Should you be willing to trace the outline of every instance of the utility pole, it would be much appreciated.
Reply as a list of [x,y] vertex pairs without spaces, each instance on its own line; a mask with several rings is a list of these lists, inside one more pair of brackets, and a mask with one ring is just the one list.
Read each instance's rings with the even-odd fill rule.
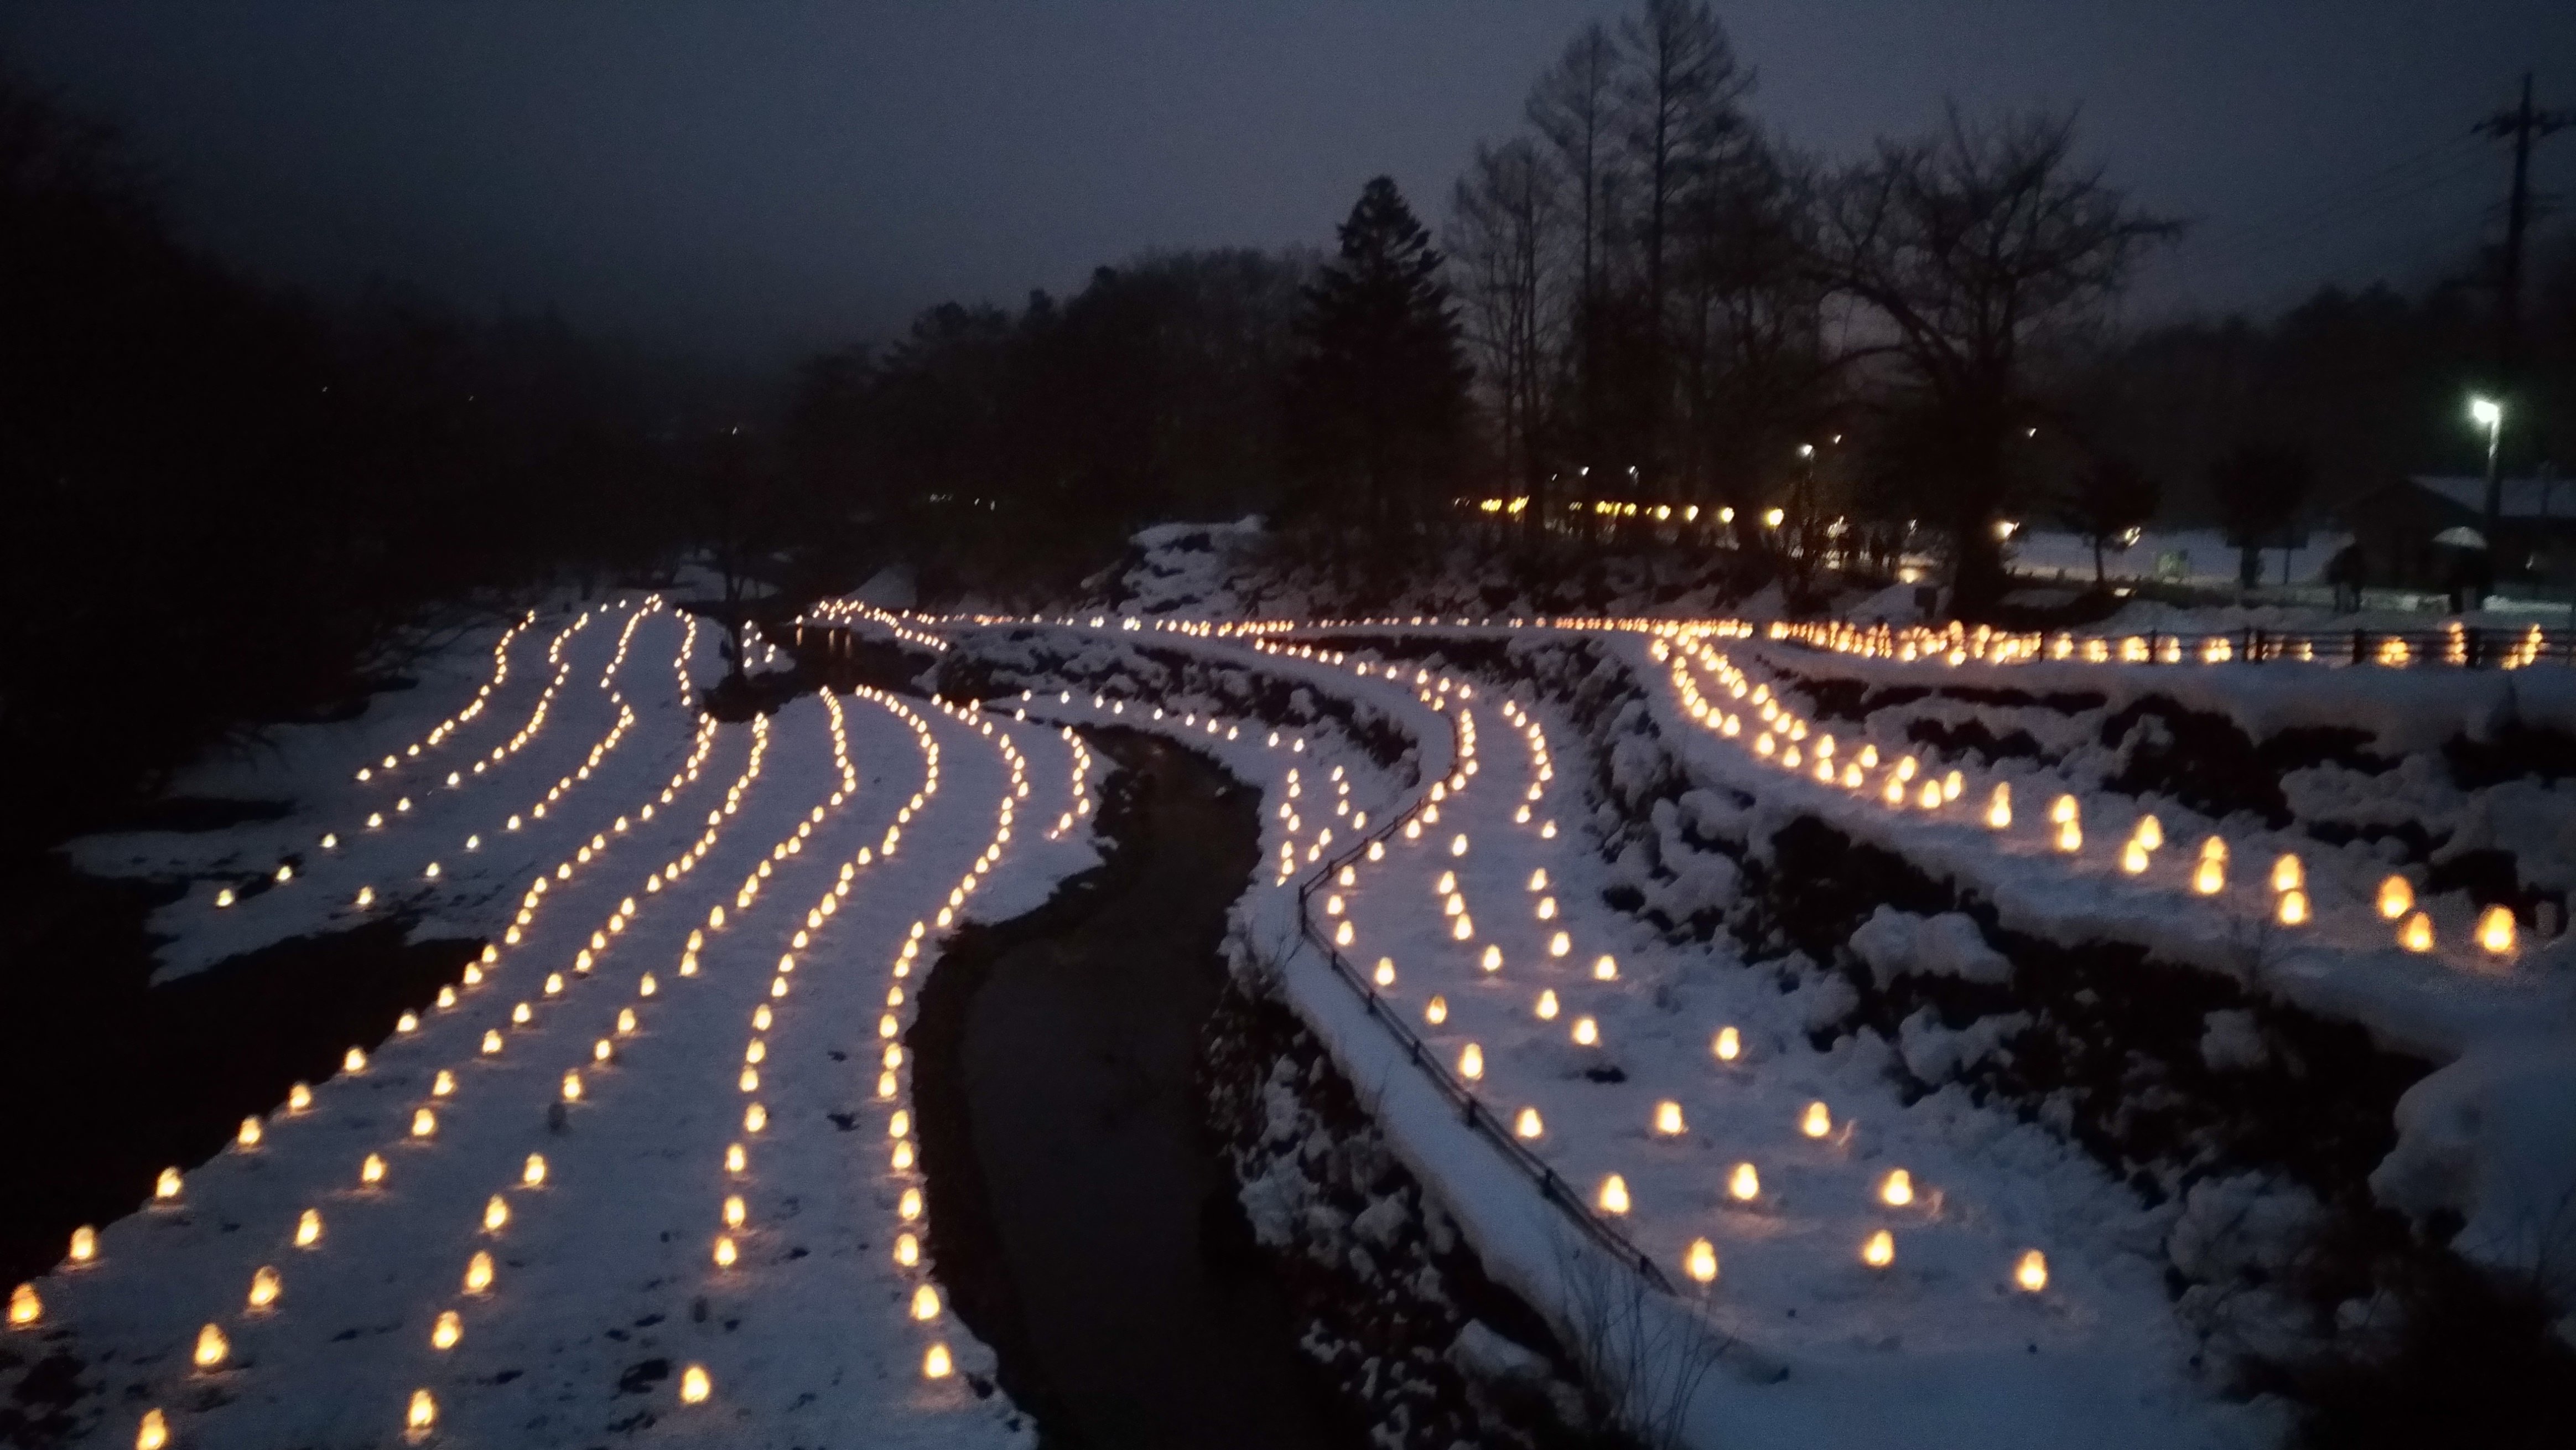
[[2497,561],[2501,508],[2500,431],[2518,406],[2519,310],[2523,250],[2530,209],[2528,176],[2532,142],[2576,122],[2576,112],[2535,110],[2532,97],[2532,75],[2524,73],[2518,105],[2475,124],[2473,133],[2513,140],[2514,152],[2505,241],[2498,276],[2495,389],[2500,415],[2491,428],[2484,493],[2484,525],[2491,571]]

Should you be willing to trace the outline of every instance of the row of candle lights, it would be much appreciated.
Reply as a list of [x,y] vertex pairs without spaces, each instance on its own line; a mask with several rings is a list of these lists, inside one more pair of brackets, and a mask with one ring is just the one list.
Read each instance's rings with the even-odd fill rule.
[[[744,788],[758,775],[769,732],[766,718],[754,719],[752,752],[743,775],[729,790],[726,811],[710,814],[708,833],[678,859],[648,877],[648,895],[704,857],[723,818],[737,806]],[[416,1143],[436,1138],[438,1104],[458,1089],[454,1069],[436,1070],[430,1088],[433,1103],[414,1108],[405,1136]],[[190,1360],[200,1370],[220,1369],[230,1357],[230,1337],[212,1321],[198,1330]],[[605,948],[608,936],[622,932],[638,908],[629,896],[575,957],[576,974],[588,974],[594,951]],[[265,1264],[254,1272],[246,1303],[254,1314],[271,1308],[283,1290],[282,1274]],[[666,805],[699,774],[699,765],[714,739],[712,721],[703,722],[691,758],[660,795]],[[541,874],[532,884],[505,936],[515,946],[548,892],[549,876]],[[76,1270],[98,1262],[98,1234],[85,1225],[73,1234],[68,1262]],[[33,1324],[42,1315],[41,1301],[32,1285],[22,1285],[12,1296],[10,1317],[14,1324]],[[323,1237],[323,1219],[318,1207],[300,1213],[291,1237],[297,1248],[312,1249]],[[609,844],[603,833],[554,868],[553,880],[565,881]],[[477,961],[464,967],[463,985],[469,990],[481,984],[500,961],[496,947],[487,946]],[[137,1445],[167,1443],[168,1415],[155,1408],[138,1428]],[[176,1167],[164,1169],[154,1184],[154,1201],[167,1205],[181,1198],[183,1177]],[[471,1293],[488,1289],[493,1271],[489,1253],[478,1252],[469,1263],[465,1280]],[[360,1167],[361,1190],[379,1188],[389,1172],[383,1153],[368,1153]],[[414,1393],[407,1419],[412,1429],[422,1430],[435,1420],[434,1402],[425,1389]],[[451,1348],[460,1333],[457,1314],[443,1312],[433,1328],[433,1348]],[[246,1118],[235,1137],[242,1151],[256,1150],[267,1136],[262,1119]],[[299,1082],[291,1088],[287,1106],[290,1116],[310,1111],[315,1099],[312,1087]],[[523,1187],[542,1187],[547,1170],[543,1157],[531,1154],[521,1173]],[[496,1231],[508,1218],[507,1202],[496,1194],[485,1208],[485,1230]],[[344,1056],[343,1073],[354,1076],[369,1070],[365,1050],[353,1046]],[[567,1102],[582,1096],[580,1073],[567,1072],[560,1088]],[[523,1000],[510,1010],[512,1025],[526,1026],[534,1019],[531,1004]],[[404,1012],[395,1026],[398,1038],[418,1031],[419,1014]],[[480,1056],[501,1051],[501,1034],[489,1030],[481,1036]],[[544,995],[551,999],[564,991],[563,973],[548,974]],[[456,987],[441,988],[437,1005],[442,1011],[459,1005]],[[619,1035],[635,1030],[635,1015],[630,1008],[619,1013]],[[594,1062],[610,1061],[609,1040],[594,1045]],[[641,981],[640,994],[650,998],[656,986],[649,971]],[[844,783],[855,784],[844,753],[841,760]],[[629,824],[621,814],[614,826],[622,834]],[[640,814],[649,821],[654,807],[647,803]],[[557,640],[568,639],[586,616]]]
[[[1702,693],[1688,668],[1692,662],[1711,675],[1728,694],[1760,712],[1762,727],[1751,753],[1795,773],[1810,763],[1815,780],[1857,791],[1869,785],[1864,773],[1880,765],[1875,745],[1865,744],[1836,770],[1836,743],[1830,734],[1815,737],[1802,758],[1801,743],[1810,741],[1811,725],[1787,709],[1766,685],[1755,683],[1724,656],[1682,631],[1674,648],[1659,638],[1651,648],[1657,659],[1672,659],[1672,681],[1687,713],[1718,734],[1735,739],[1747,728],[1744,717]],[[1915,756],[1907,755],[1888,768],[1877,787],[1889,807],[1936,812],[1959,799],[1964,789],[1964,775],[1955,769],[1936,779],[1922,771]],[[2395,944],[2420,955],[2437,948],[2431,915],[2418,908],[2412,882],[2394,872],[2383,879],[2374,895],[2373,908],[2394,926]],[[2272,922],[2287,929],[2310,925],[2316,913],[2297,853],[2280,853],[2270,873]],[[2138,819],[2117,855],[2119,870],[2130,876],[2146,875],[2165,838],[2159,818],[2149,812]],[[2479,914],[2471,939],[2490,958],[2511,958],[2518,945],[2517,922],[2510,908],[2492,904]],[[2230,847],[2214,832],[2203,838],[2188,882],[2193,893],[2214,897],[2225,890]],[[2048,818],[2051,847],[2061,854],[2080,855],[2084,846],[2080,801],[2062,792],[2051,803]],[[1991,788],[1983,814],[1984,824],[1996,831],[2009,830],[2015,821],[2010,783],[1998,782]]]
[[[1508,722],[1520,729],[1531,753],[1532,778],[1515,812],[1515,824],[1528,825],[1555,771],[1539,721],[1508,699],[1501,708]],[[1420,814],[1435,817],[1444,800],[1454,802],[1475,771],[1473,714],[1462,709],[1457,716],[1462,771],[1428,789]],[[1474,940],[1473,920],[1455,870],[1443,870],[1431,886],[1456,943]],[[1633,1196],[1623,1174],[1606,1174],[1593,1190],[1592,1205],[1605,1216],[1622,1217],[1632,1212]],[[1704,1289],[1718,1278],[1719,1260],[1713,1241],[1701,1236],[1684,1249],[1681,1268]],[[1665,1098],[1652,1105],[1648,1126],[1655,1137],[1679,1137],[1688,1131],[1682,1103]],[[2010,1277],[2019,1289],[2036,1293],[2048,1283],[2045,1254],[2028,1248],[2016,1260]],[[1562,919],[1543,866],[1528,879],[1536,919],[1546,929]],[[1483,1044],[1470,1040],[1460,1047],[1453,1062],[1459,1078],[1475,1091],[1487,1074]],[[1881,1227],[1866,1237],[1860,1249],[1861,1262],[1874,1269],[1891,1267],[1895,1256],[1893,1232]],[[1736,1202],[1751,1203],[1761,1196],[1759,1172],[1751,1162],[1738,1162],[1728,1175],[1727,1192]],[[1883,1178],[1877,1198],[1888,1207],[1901,1208],[1915,1202],[1911,1174],[1899,1167]],[[1810,1139],[1827,1139],[1836,1128],[1828,1105],[1812,1101],[1799,1118],[1799,1132]],[[1546,1137],[1545,1119],[1536,1105],[1523,1105],[1509,1117],[1515,1137],[1534,1142]],[[1335,944],[1348,948],[1356,939],[1343,897],[1327,893],[1323,911],[1333,921]],[[1711,1052],[1721,1064],[1734,1064],[1742,1054],[1741,1033],[1731,1025],[1721,1027],[1711,1041]],[[1568,1035],[1577,1046],[1596,1047],[1603,1041],[1596,1017],[1575,1014]],[[1554,1022],[1565,1012],[1555,987],[1543,987],[1530,1009],[1539,1021]],[[1620,974],[1615,955],[1599,953],[1587,974],[1594,983],[1616,982]],[[1489,979],[1502,971],[1505,957],[1498,943],[1487,943],[1474,960]],[[1445,706],[1453,681],[1430,679],[1425,671],[1420,696],[1428,705]],[[1395,988],[1399,973],[1392,958],[1380,956],[1370,978],[1381,991]],[[1573,954],[1571,932],[1557,928],[1549,934],[1546,956],[1559,960]],[[1435,1028],[1446,1023],[1450,1012],[1445,998],[1435,993],[1424,1002],[1424,1020]],[[1357,884],[1355,866],[1345,865],[1333,884],[1346,888]],[[1465,856],[1470,842],[1463,831],[1452,838],[1452,853]],[[1296,788],[1292,772],[1282,789],[1293,799]],[[1471,697],[1470,688],[1459,684],[1460,699]]]

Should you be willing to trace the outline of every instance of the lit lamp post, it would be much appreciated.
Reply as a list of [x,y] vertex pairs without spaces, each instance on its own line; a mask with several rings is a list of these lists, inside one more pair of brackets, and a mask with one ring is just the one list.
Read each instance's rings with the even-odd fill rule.
[[[2484,484],[2483,532],[2487,550],[2488,580],[2491,584],[2498,551],[2501,504],[2500,438],[2506,408],[2501,400],[2483,396],[2471,396],[2469,409],[2472,422],[2487,429],[2488,436]],[[2469,607],[2482,607],[2484,589],[2479,589],[2477,598],[2462,600]]]
[[2485,526],[2492,550],[2501,506],[2500,437],[2506,409],[2499,399],[2474,395],[2470,401],[2470,416],[2475,423],[2488,431],[2484,499]]

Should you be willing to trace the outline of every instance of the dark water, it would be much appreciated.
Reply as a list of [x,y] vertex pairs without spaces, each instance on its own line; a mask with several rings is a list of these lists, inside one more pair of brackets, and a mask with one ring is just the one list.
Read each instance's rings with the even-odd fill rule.
[[935,970],[923,998],[916,1083],[937,1266],[961,1315],[1001,1353],[1004,1386],[1035,1414],[1049,1444],[1092,1447],[1322,1447],[1352,1440],[1331,1426],[1299,1352],[1286,1300],[1249,1244],[1224,1165],[1204,1128],[1194,1077],[1200,1034],[1218,993],[1224,912],[1258,862],[1257,799],[1201,758],[1143,736],[1121,735],[1103,741],[1124,767],[1103,824],[1119,841],[1112,863],[1027,917],[961,938]]

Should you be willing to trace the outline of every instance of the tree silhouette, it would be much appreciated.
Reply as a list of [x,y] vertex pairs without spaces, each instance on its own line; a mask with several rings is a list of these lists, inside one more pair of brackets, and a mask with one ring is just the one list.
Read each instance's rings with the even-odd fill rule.
[[2160,485],[2122,458],[2100,458],[2079,472],[2055,502],[2058,520],[2092,546],[2098,588],[2106,582],[2104,552],[2111,544],[2152,521],[2162,504]]
[[1825,281],[1875,313],[1893,335],[1885,348],[1902,363],[1904,381],[1943,416],[1944,451],[1920,476],[1923,512],[1951,536],[1955,609],[1972,616],[1999,599],[2005,578],[1995,521],[2010,499],[2011,447],[2038,414],[2029,377],[2034,354],[2052,330],[2073,326],[2120,290],[2140,249],[2175,233],[2176,225],[2135,211],[2123,193],[2075,161],[2072,115],[2025,114],[1988,126],[1972,126],[1953,109],[1942,129],[1924,141],[1879,143],[1877,156],[1846,171],[1827,198],[1817,261]]
[[[1460,326],[1440,272],[1443,259],[1390,178],[1372,178],[1339,231],[1338,255],[1306,290],[1299,328],[1308,350],[1290,372],[1288,411],[1304,484],[1300,513],[1333,529],[1357,523],[1385,542],[1401,538],[1441,498],[1455,477],[1471,371],[1463,359]],[[1355,509],[1330,507],[1345,487],[1357,496]]]
[[2240,550],[2240,580],[2249,587],[2259,581],[2261,549],[2285,541],[2313,482],[2312,466],[2305,450],[2290,444],[2241,443],[2211,465],[2211,484],[2229,543]]

